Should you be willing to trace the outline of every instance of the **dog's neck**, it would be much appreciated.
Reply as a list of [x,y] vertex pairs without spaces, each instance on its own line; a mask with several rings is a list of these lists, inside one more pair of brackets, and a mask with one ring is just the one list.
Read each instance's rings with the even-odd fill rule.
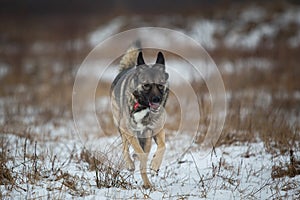
[[136,111],[140,106],[141,105],[137,102],[136,102],[133,107],[133,111]]
[[145,106],[140,104],[138,101],[135,101],[133,105],[131,110],[131,114],[133,114],[140,111],[145,109],[149,107],[147,107]]
[[137,98],[137,93],[136,95],[135,92],[131,93],[130,104],[129,108],[131,116],[132,115],[135,113],[145,109],[148,108],[148,107],[140,103]]

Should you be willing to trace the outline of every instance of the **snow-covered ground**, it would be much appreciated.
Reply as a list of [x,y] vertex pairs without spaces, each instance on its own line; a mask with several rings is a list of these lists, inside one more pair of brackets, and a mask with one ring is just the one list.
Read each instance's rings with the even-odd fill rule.
[[[299,47],[300,41],[299,33],[300,19],[300,7],[295,7],[291,8],[287,7],[278,13],[273,13],[271,11],[259,6],[249,6],[238,12],[234,9],[229,9],[226,15],[230,17],[213,19],[192,17],[185,19],[186,24],[186,28],[172,28],[188,35],[197,41],[206,49],[215,49],[224,44],[228,48],[251,50],[258,48],[264,40],[268,40],[267,47],[272,48],[274,41],[279,35],[281,31],[288,31],[289,26],[294,25],[297,27],[295,33],[292,33],[285,42],[293,48]],[[100,27],[89,35],[89,43],[93,48],[108,37],[120,32],[126,23],[137,23],[144,27],[151,26],[151,23],[144,21],[136,16],[131,17],[118,17],[110,21],[106,24]],[[167,17],[162,15],[159,20],[162,27],[165,25],[171,20]],[[178,15],[177,18],[181,18]]]
[[[109,115],[110,98],[102,94],[81,105],[85,112],[80,115],[80,121],[74,122],[72,118],[51,104],[50,110],[59,112],[59,117],[52,119],[50,114],[42,109],[40,105],[22,105],[22,100],[29,104],[31,88],[21,83],[4,90],[13,89],[12,96],[0,98],[0,145],[1,149],[0,182],[0,198],[8,199],[157,199],[296,199],[300,197],[300,177],[287,174],[276,177],[276,169],[288,171],[293,156],[297,163],[300,159],[299,141],[291,141],[291,148],[296,147],[292,157],[287,149],[274,148],[270,151],[266,143],[260,137],[240,142],[234,142],[218,146],[203,157],[199,145],[192,144],[193,136],[187,129],[179,133],[172,129],[167,129],[166,145],[167,149],[158,176],[149,176],[154,188],[146,190],[141,187],[142,183],[138,168],[133,174],[125,169],[121,151],[121,139],[111,125],[111,119]],[[187,19],[188,26],[174,29],[189,35],[206,49],[213,50],[223,46],[229,49],[253,51],[265,41],[270,48],[282,30],[286,31],[290,25],[296,25],[296,30],[289,35],[285,42],[292,48],[300,48],[300,7],[286,8],[273,15],[266,9],[258,6],[250,6],[238,13],[234,19],[211,19],[192,17]],[[291,127],[299,122],[299,114],[296,109],[300,99],[300,92],[291,86],[291,91],[272,91],[268,88],[240,88],[240,92],[226,91],[228,104],[232,104],[232,98],[251,100],[253,107],[244,106],[249,102],[241,102],[236,113],[239,123],[252,114],[252,109],[266,110],[271,113],[276,98],[285,101],[292,99],[293,103],[287,102],[288,106],[295,107],[288,111],[286,118],[271,122],[281,123],[286,119]],[[170,75],[170,87],[177,87],[186,81],[191,82],[195,80],[202,83],[211,76],[214,63],[209,63],[195,57],[200,69],[200,74],[196,73],[192,65],[183,59],[173,58],[166,60],[167,71]],[[245,71],[267,72],[273,69],[276,61],[269,58],[257,57],[251,56],[220,61],[218,68],[223,75],[241,74]],[[121,31],[127,23],[152,25],[145,20],[136,16],[126,17],[117,17],[97,28],[86,37],[92,48],[108,37]],[[113,63],[103,71],[104,63],[108,63],[107,58],[101,58],[80,73],[83,80],[95,78],[106,84],[111,83],[118,72],[117,66]],[[7,63],[0,62],[0,81],[12,72]],[[57,61],[52,66],[51,77],[63,72],[63,65]],[[34,73],[34,60],[28,59],[24,67],[25,74]],[[38,90],[49,92],[48,98],[52,98],[48,85],[43,83],[34,87],[34,93]],[[41,52],[47,44],[35,43],[31,49],[36,52]],[[176,116],[168,113],[169,124],[178,124]],[[162,25],[169,24],[171,19],[162,15],[159,21]],[[97,130],[98,123],[107,124],[108,132]],[[230,134],[238,134],[244,130],[228,130]],[[255,115],[250,124],[249,129],[256,132],[251,123],[255,123]],[[299,126],[294,126],[294,135],[299,134]],[[52,82],[59,83],[61,76],[57,76]],[[276,131],[267,127],[260,132]],[[95,125],[92,118],[96,116],[100,118]],[[151,158],[156,147],[154,143],[149,158]],[[190,118],[194,116],[193,110],[189,110]],[[38,118],[45,115],[41,123]],[[35,98],[44,99],[36,94]],[[174,111],[178,104],[173,104]],[[14,128],[20,124],[21,129]],[[139,163],[135,160],[136,169]],[[226,13],[230,16],[231,9]],[[209,99],[209,94],[204,97]]]
[[[37,141],[37,143],[8,134],[4,137],[11,143],[16,145],[11,147],[8,157],[15,157],[6,166],[13,169],[11,173],[13,177],[23,177],[18,179],[17,186],[9,190],[10,186],[0,185],[2,197],[6,198],[14,198],[45,199],[49,198],[70,199],[74,198],[79,199],[130,199],[134,198],[141,199],[145,198],[156,199],[178,199],[182,198],[195,199],[240,199],[270,199],[284,197],[295,199],[299,194],[300,179],[296,177],[292,178],[287,177],[271,179],[272,167],[288,161],[286,155],[274,157],[266,151],[262,142],[245,144],[245,145],[222,146],[217,148],[209,154],[200,158],[197,148],[187,152],[183,156],[185,145],[190,143],[192,138],[184,134],[167,136],[167,148],[165,157],[158,176],[149,176],[154,188],[146,190],[141,187],[142,182],[138,169],[133,173],[128,172],[122,167],[121,148],[121,142],[119,136],[99,137],[97,146],[83,145],[76,136],[71,127],[65,127],[63,131],[52,127],[51,132],[59,131],[62,137],[59,141],[49,140],[51,136],[45,141]],[[120,176],[125,177],[124,181],[129,183],[128,188],[110,187],[97,188],[95,170],[91,169],[82,152],[93,149],[95,156],[101,154],[103,165],[118,166],[115,170],[120,170]],[[153,144],[150,158],[156,148]],[[107,170],[98,173],[109,173]],[[134,163],[138,166],[138,160]],[[36,179],[32,178],[36,174]]]

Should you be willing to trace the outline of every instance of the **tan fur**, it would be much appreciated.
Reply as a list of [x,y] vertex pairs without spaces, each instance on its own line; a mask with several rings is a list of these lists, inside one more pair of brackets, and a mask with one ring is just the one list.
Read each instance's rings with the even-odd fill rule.
[[162,162],[162,161],[165,150],[165,133],[163,129],[156,135],[152,136],[152,132],[150,131],[148,132],[148,136],[146,139],[145,152],[142,148],[139,143],[138,138],[128,131],[124,129],[120,129],[121,139],[122,137],[123,153],[124,159],[127,167],[130,171],[134,171],[135,169],[134,163],[131,158],[129,152],[129,145],[131,145],[132,146],[140,161],[140,170],[141,174],[144,184],[144,188],[150,188],[151,184],[148,178],[147,173],[147,163],[148,157],[151,147],[151,143],[152,137],[154,137],[157,145],[157,148],[155,153],[151,162],[151,169],[156,175]]
[[133,46],[129,48],[121,59],[120,63],[119,67],[120,66],[119,70],[122,71],[126,69],[134,67],[136,65],[136,61],[139,51],[139,47],[136,45]]
[[157,148],[156,153],[155,153],[151,162],[151,170],[155,172],[157,174],[159,169],[162,162],[163,157],[165,150],[165,132],[163,128],[155,137],[155,141],[157,145]]

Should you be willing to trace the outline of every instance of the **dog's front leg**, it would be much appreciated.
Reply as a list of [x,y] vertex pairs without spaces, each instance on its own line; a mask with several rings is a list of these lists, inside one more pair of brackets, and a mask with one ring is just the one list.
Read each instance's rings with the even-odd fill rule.
[[155,173],[157,175],[158,172],[164,155],[165,149],[165,133],[163,129],[158,133],[158,134],[154,136],[154,139],[157,145],[157,149],[155,153],[151,162],[151,171]]
[[120,131],[121,133],[122,142],[122,146],[123,156],[125,161],[126,167],[129,171],[133,171],[135,170],[135,166],[133,161],[132,160],[130,156],[129,149],[129,145],[128,141],[126,137],[126,134],[129,134],[125,131]]
[[132,135],[126,135],[127,139],[132,146],[136,154],[137,154],[140,161],[140,166],[141,176],[143,180],[144,184],[144,188],[150,188],[151,186],[151,184],[148,178],[147,173],[147,158],[148,154],[144,152],[144,151],[140,145],[138,138]]

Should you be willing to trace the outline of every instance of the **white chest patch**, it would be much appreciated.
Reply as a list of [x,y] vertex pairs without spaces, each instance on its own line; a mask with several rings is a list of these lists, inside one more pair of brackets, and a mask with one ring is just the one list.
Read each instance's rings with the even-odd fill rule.
[[144,109],[140,111],[133,114],[134,118],[134,119],[137,123],[140,122],[141,122],[141,121],[149,112],[150,111],[149,108],[145,108],[147,109]]
[[137,128],[142,129],[144,129],[144,124],[143,126],[142,121],[146,115],[150,112],[150,109],[148,108],[143,110],[142,110],[133,114],[134,120],[137,124]]

